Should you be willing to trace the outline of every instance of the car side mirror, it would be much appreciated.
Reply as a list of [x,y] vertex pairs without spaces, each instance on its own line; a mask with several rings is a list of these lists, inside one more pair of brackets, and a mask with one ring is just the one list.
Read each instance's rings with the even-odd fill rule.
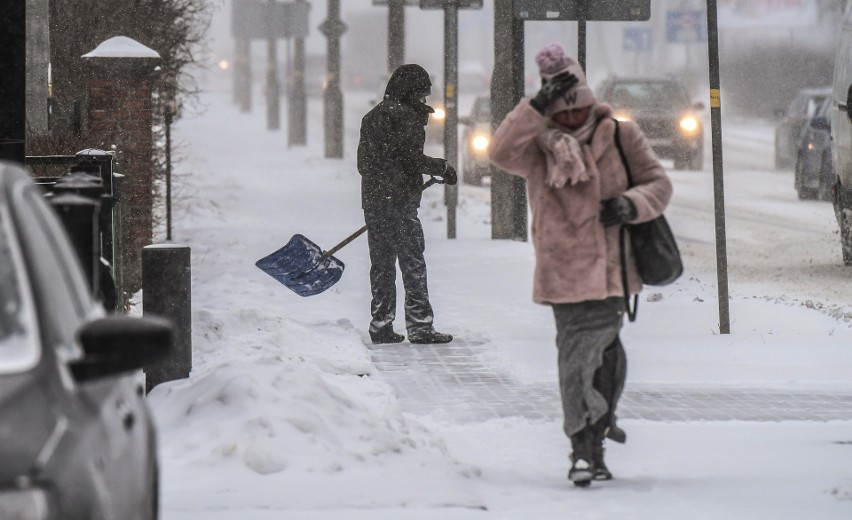
[[78,380],[86,380],[136,370],[162,359],[172,348],[174,340],[174,326],[170,321],[160,318],[134,318],[123,316],[111,316],[86,323],[76,333],[84,351],[83,358],[70,364],[72,372]]
[[826,117],[822,116],[818,116],[813,118],[810,123],[811,128],[819,130],[830,130],[830,121]]
[[694,103],[693,108],[698,111],[701,111],[705,109],[705,105],[703,102],[699,101]]
[[787,112],[783,109],[776,109],[773,113],[775,117],[775,118],[780,119],[784,118]]
[[849,118],[850,122],[852,122],[852,109],[850,109],[850,105],[852,105],[852,84],[850,84],[847,91],[846,109],[847,113],[847,117]]

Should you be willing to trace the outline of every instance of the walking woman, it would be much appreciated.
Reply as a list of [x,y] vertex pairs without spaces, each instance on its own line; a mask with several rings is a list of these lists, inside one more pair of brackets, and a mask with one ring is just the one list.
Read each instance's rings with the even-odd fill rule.
[[[533,296],[534,302],[551,306],[556,320],[559,382],[564,416],[563,428],[572,445],[571,464],[568,477],[577,486],[587,486],[593,479],[606,480],[612,478],[603,460],[603,443],[611,424],[619,392],[618,377],[600,372],[613,368],[602,366],[605,350],[621,347],[619,337],[625,306],[621,277],[619,230],[622,224],[644,222],[661,215],[672,195],[672,183],[636,123],[614,121],[611,106],[598,102],[576,60],[567,56],[561,46],[552,43],[536,55],[543,86],[533,98],[521,100],[495,131],[489,151],[491,161],[503,170],[526,179],[532,218],[532,239],[536,255]],[[627,244],[627,252],[628,291],[632,296],[643,288]],[[627,175],[616,142],[617,137],[631,169],[634,186],[629,188]]]

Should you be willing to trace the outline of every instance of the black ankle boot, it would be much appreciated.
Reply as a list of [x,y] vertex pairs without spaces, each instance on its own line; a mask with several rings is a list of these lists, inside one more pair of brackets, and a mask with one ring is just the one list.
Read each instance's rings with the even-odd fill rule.
[[568,479],[573,482],[575,486],[584,487],[590,485],[595,476],[595,470],[591,450],[591,441],[589,428],[587,427],[571,436],[572,452],[571,457],[572,465],[568,474]]
[[402,342],[405,338],[404,336],[396,333],[390,328],[386,328],[377,332],[369,331],[370,337],[373,344],[379,344],[398,343]]
[[591,456],[593,466],[594,480],[611,480],[613,477],[604,462],[604,454],[605,450],[604,446],[607,428],[606,420],[602,420],[592,427]]

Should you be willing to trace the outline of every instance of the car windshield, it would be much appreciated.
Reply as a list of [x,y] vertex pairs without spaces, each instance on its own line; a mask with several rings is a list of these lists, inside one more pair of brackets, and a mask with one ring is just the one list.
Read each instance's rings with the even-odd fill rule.
[[26,289],[28,285],[19,248],[14,236],[12,224],[7,207],[0,202],[0,374],[18,372],[31,368],[37,360],[39,352],[36,337],[36,323],[33,311],[33,305]]
[[628,82],[615,83],[606,99],[615,107],[646,108],[657,108],[671,106],[683,107],[689,104],[689,100],[685,92],[679,85],[665,81],[628,83]]

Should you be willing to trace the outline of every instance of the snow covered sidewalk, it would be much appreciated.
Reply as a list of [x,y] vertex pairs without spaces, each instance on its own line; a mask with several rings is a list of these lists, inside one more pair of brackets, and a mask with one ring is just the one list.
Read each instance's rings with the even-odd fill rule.
[[[149,396],[159,426],[164,520],[367,520],[430,520],[598,518],[711,519],[848,518],[852,512],[852,427],[849,410],[852,391],[852,333],[849,324],[803,306],[738,296],[733,299],[734,334],[722,336],[715,331],[714,273],[691,272],[643,306],[638,323],[624,326],[630,366],[622,416],[629,443],[608,446],[608,462],[617,479],[578,491],[566,481],[569,445],[561,431],[555,382],[553,319],[549,309],[530,303],[533,251],[528,243],[489,240],[487,188],[461,187],[458,239],[447,241],[441,191],[427,190],[422,209],[435,325],[460,339],[446,347],[367,346],[369,311],[367,240],[357,240],[336,255],[347,265],[342,280],[325,294],[301,299],[254,267],[254,261],[283,245],[297,231],[328,248],[363,224],[354,159],[358,121],[347,114],[345,159],[323,159],[321,104],[311,99],[308,147],[286,149],[286,132],[266,132],[263,110],[241,115],[225,93],[204,95],[208,112],[180,120],[173,133],[178,144],[174,200],[174,241],[192,247],[193,367],[191,378],[158,386]],[[707,415],[708,410],[741,404],[747,409],[725,418]],[[755,408],[771,409],[778,399],[785,401],[774,416],[758,422]],[[820,417],[805,416],[809,394],[818,398],[811,408],[829,413]],[[430,395],[430,383],[442,388]]]

